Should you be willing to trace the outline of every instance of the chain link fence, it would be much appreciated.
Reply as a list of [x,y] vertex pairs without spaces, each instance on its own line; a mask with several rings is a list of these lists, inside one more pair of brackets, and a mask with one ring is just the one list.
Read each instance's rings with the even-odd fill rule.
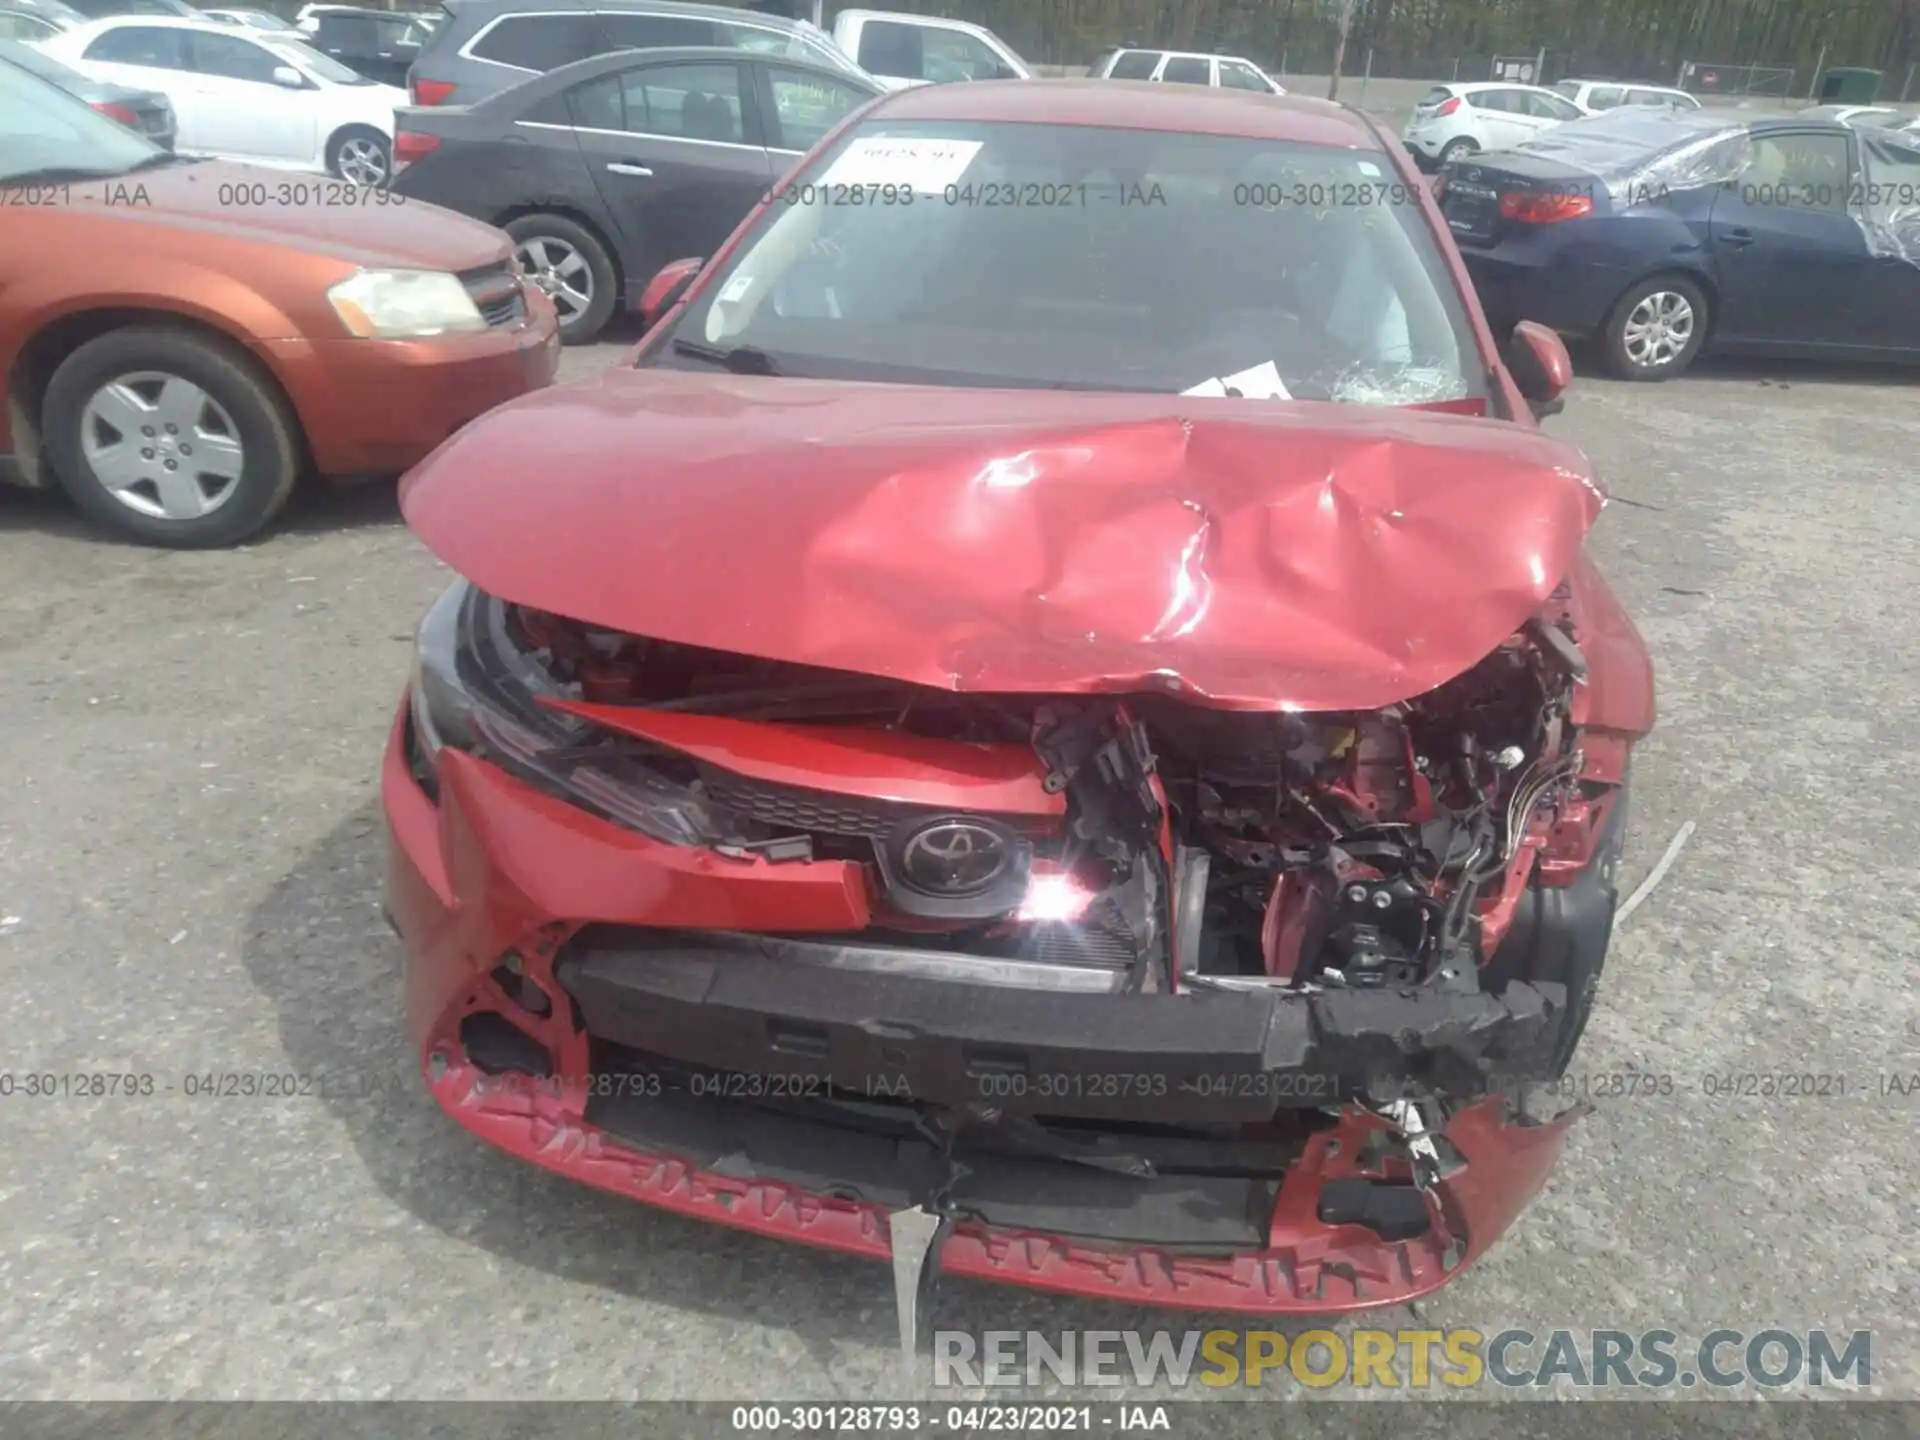
[[1748,64],[1724,64],[1708,61],[1688,61],[1682,65],[1678,78],[1678,87],[1697,95],[1751,96],[1784,99],[1792,96],[1795,73],[1794,68]]

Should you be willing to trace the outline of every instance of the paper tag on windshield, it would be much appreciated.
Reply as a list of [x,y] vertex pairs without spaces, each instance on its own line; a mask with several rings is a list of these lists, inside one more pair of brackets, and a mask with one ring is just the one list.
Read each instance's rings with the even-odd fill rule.
[[1186,396],[1207,397],[1225,397],[1236,392],[1241,399],[1292,399],[1273,362],[1269,361],[1232,375],[1207,380],[1182,392]]
[[864,138],[853,141],[817,183],[824,185],[881,186],[910,187],[914,193],[940,195],[965,172],[981,148],[983,142],[913,138]]
[[752,276],[734,276],[721,290],[717,298],[719,303],[734,303],[743,298],[751,288],[753,281]]

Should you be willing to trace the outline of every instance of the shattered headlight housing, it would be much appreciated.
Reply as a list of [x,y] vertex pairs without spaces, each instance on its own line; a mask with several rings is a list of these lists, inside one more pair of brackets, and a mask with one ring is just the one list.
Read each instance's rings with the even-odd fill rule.
[[636,744],[543,702],[580,698],[577,687],[560,684],[546,671],[538,653],[524,650],[513,635],[506,603],[459,579],[436,600],[419,626],[409,690],[410,719],[420,755],[429,771],[436,769],[438,756],[448,748],[475,754],[534,787],[658,840],[696,846],[711,840],[706,807],[698,793],[654,771],[635,755]]

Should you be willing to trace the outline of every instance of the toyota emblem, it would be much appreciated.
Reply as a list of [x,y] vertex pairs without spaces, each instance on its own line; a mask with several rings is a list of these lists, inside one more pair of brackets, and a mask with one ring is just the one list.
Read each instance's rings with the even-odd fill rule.
[[972,895],[988,888],[1006,872],[1013,858],[1007,838],[993,827],[963,819],[942,819],[927,824],[908,836],[899,854],[903,879],[928,895],[959,897]]

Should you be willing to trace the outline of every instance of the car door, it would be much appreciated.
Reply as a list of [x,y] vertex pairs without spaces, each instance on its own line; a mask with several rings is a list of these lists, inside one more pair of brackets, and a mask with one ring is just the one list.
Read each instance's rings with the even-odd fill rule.
[[1473,111],[1473,135],[1483,150],[1501,150],[1531,138],[1532,128],[1523,122],[1524,92],[1503,88],[1470,92],[1465,98]]
[[1267,78],[1250,64],[1242,61],[1227,59],[1218,61],[1219,84],[1224,87],[1272,94],[1272,87]]
[[1001,53],[979,36],[966,29],[932,20],[923,20],[922,52],[925,65],[924,78],[936,82],[1018,79],[1018,73]]
[[[309,163],[317,150],[317,87],[281,58],[242,35],[199,30],[187,32],[189,69],[201,103],[201,148],[217,154],[282,163]],[[289,72],[301,80],[297,87],[276,81],[276,72]]]
[[1735,347],[1821,348],[1857,344],[1869,317],[1874,268],[1861,228],[1847,211],[1854,168],[1849,133],[1838,130],[1764,131],[1752,136],[1748,157],[1738,175],[1721,187],[1710,212],[1709,237],[1721,312],[1715,325],[1716,341]]
[[1124,50],[1117,53],[1108,66],[1106,78],[1122,80],[1152,80],[1161,59],[1155,52],[1136,50]]
[[638,64],[570,94],[580,148],[599,192],[620,231],[623,268],[634,293],[667,261],[690,256],[709,257],[772,184],[778,167],[763,143],[749,62],[714,61]]
[[1204,57],[1186,56],[1170,56],[1162,69],[1159,78],[1162,83],[1208,86],[1212,83],[1211,62]]
[[1518,91],[1525,113],[1520,117],[1527,130],[1526,139],[1530,139],[1558,125],[1581,116],[1579,109],[1564,98],[1541,91]]
[[759,94],[761,116],[770,116],[764,139],[775,160],[776,171],[783,174],[795,159],[814,147],[841,119],[868,101],[870,94],[854,84],[813,71],[770,62],[749,62],[749,72],[765,83]]

